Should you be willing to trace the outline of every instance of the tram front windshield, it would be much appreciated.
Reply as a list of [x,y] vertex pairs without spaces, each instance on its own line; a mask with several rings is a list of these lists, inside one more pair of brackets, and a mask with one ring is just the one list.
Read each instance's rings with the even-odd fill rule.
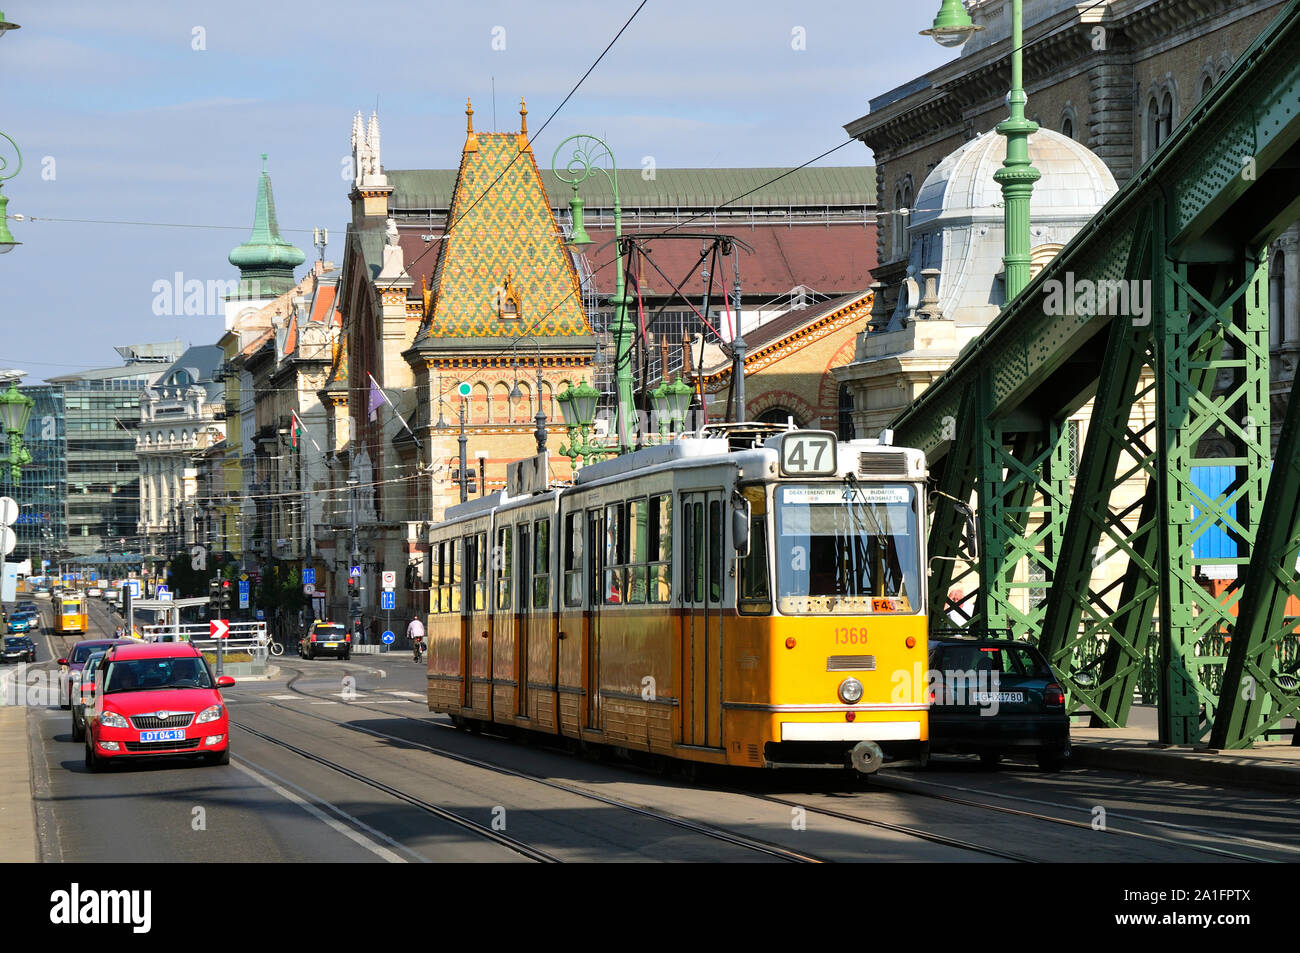
[[783,613],[827,612],[838,613],[910,613],[920,609],[919,520],[916,508],[916,490],[911,485],[851,484],[787,485],[775,489],[777,607]]

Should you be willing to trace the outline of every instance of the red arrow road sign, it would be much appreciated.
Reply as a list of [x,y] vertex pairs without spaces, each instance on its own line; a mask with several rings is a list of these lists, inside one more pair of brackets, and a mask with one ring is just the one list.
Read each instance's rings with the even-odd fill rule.
[[216,639],[228,638],[229,623],[223,619],[210,620],[210,637]]

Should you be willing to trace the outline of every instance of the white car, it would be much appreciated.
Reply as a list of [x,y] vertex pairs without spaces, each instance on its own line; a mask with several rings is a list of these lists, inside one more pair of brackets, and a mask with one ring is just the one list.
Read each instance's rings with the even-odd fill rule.
[[87,592],[87,597],[93,598],[102,597],[103,593],[103,590],[99,588],[90,588]]

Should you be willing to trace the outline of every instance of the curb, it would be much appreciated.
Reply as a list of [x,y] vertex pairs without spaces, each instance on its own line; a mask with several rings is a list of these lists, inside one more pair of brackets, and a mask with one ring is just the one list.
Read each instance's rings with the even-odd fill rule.
[[0,862],[35,862],[39,860],[32,798],[26,708],[19,706],[0,706]]
[[1248,760],[1248,755],[1232,755],[1231,760],[1214,754],[1195,752],[1187,749],[1133,748],[1106,747],[1101,744],[1072,740],[1071,763],[1076,766],[1129,772],[1178,781],[1267,790],[1294,795],[1300,792],[1300,765],[1262,763],[1258,760]]

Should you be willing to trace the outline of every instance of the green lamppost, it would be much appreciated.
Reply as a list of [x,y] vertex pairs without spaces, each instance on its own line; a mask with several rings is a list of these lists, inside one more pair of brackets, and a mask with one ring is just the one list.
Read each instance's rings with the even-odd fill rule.
[[670,432],[680,430],[684,422],[686,413],[693,393],[691,387],[682,381],[680,371],[671,383],[665,380],[656,388],[649,393],[657,419],[660,439],[666,441]]
[[19,392],[16,380],[11,380],[8,391],[0,394],[0,423],[8,436],[8,456],[0,459],[0,466],[10,466],[12,479],[15,484],[20,483],[21,467],[31,463],[32,459],[30,453],[23,444],[23,437],[35,400]]
[[557,400],[570,438],[569,443],[560,447],[561,454],[581,463],[608,452],[608,448],[587,439],[593,422],[600,393],[586,381],[582,381],[576,388],[570,387],[557,396]]
[[[621,245],[621,207],[619,198],[616,165],[612,152],[603,140],[590,135],[575,135],[561,142],[553,155],[552,168],[557,178],[571,185],[574,194],[570,204],[573,223],[569,243],[576,245],[590,244],[591,240],[586,234],[582,216],[583,202],[577,195],[579,185],[597,170],[608,180],[613,194],[616,270],[616,292],[610,300],[615,309],[613,333],[615,345],[615,374],[618,410],[618,453],[625,453],[632,449],[635,416],[631,356],[633,329],[628,319]],[[561,174],[558,160],[561,152],[569,142],[575,144]],[[608,160],[609,169],[600,164],[602,160]]]
[[[8,253],[21,243],[15,240],[7,225],[7,197],[0,193],[0,254]],[[12,178],[18,174],[22,166],[22,157],[17,145],[11,137],[0,131],[0,136],[7,140],[13,147],[17,158],[17,163],[12,172],[7,172],[8,162],[4,157],[0,155],[0,188],[5,180]],[[0,11],[0,37],[10,30],[19,29],[20,25],[7,21],[2,11]]]
[[[1005,230],[1004,272],[1007,304],[1015,299],[1028,283],[1030,276],[1030,201],[1034,184],[1042,175],[1029,160],[1028,139],[1039,127],[1025,117],[1026,94],[1023,88],[1023,0],[1011,0],[1011,89],[1008,97],[1009,117],[996,127],[996,131],[1007,138],[1007,158],[993,178],[1001,185],[1004,198]],[[920,31],[946,47],[960,46],[981,27],[973,23],[961,0],[944,0],[930,30]]]

